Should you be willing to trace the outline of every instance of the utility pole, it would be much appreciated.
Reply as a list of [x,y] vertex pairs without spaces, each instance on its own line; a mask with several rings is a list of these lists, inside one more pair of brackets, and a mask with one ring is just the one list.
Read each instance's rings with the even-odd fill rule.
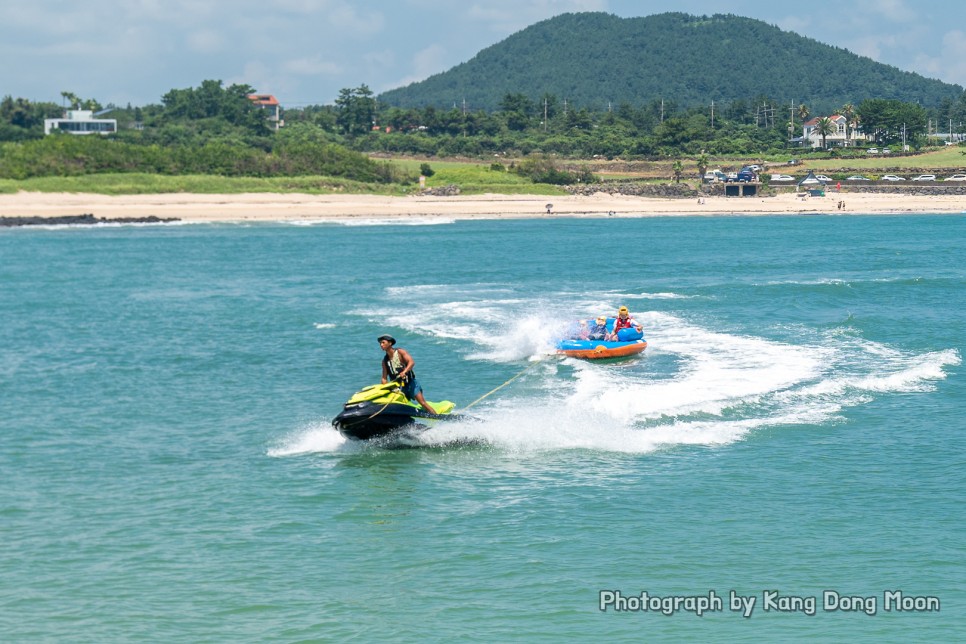
[[548,100],[545,96],[544,105],[544,116],[543,121],[544,129],[545,133],[547,131],[548,109]]
[[662,97],[661,101],[660,122],[663,123],[664,117],[664,100]]
[[712,98],[711,105],[711,128],[713,131],[714,127],[714,101]]

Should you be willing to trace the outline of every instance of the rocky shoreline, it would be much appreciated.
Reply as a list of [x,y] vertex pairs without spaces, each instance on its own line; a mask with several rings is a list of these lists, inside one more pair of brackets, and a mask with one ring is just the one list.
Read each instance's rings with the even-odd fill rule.
[[79,215],[73,215],[46,217],[40,216],[4,216],[0,217],[0,227],[17,227],[41,225],[45,226],[56,225],[87,225],[110,224],[153,223],[166,223],[181,220],[177,218],[163,218],[155,216],[139,217],[123,217],[110,219],[97,217],[92,214],[83,214]]

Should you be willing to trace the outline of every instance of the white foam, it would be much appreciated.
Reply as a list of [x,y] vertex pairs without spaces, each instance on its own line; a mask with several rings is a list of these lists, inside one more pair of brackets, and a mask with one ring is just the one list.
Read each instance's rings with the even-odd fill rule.
[[[777,327],[766,330],[781,340],[747,333],[723,332],[672,314],[652,311],[634,314],[644,326],[649,346],[643,356],[619,362],[598,363],[554,356],[554,345],[574,319],[588,318],[629,299],[596,293],[563,295],[548,293],[538,300],[513,298],[513,291],[500,283],[458,286],[424,285],[386,288],[388,301],[382,309],[363,313],[413,333],[457,344],[466,359],[502,364],[518,364],[507,376],[527,374],[469,411],[479,422],[442,422],[413,439],[420,444],[432,445],[471,440],[514,451],[581,449],[642,453],[677,445],[721,445],[738,441],[759,428],[838,422],[846,411],[888,393],[929,391],[946,376],[946,367],[962,362],[958,350],[950,349],[921,353],[864,339],[856,329],[840,329],[821,332],[805,327]],[[328,428],[329,438],[306,439],[309,447],[341,449],[335,431]]]
[[328,222],[349,227],[395,226],[431,226],[453,224],[456,222],[456,218],[447,218],[435,217],[420,217],[398,218],[393,217],[377,218],[332,219]]
[[307,426],[295,431],[290,435],[280,440],[278,444],[267,451],[268,456],[275,457],[284,457],[312,453],[337,451],[347,443],[346,439],[328,424],[319,423]]

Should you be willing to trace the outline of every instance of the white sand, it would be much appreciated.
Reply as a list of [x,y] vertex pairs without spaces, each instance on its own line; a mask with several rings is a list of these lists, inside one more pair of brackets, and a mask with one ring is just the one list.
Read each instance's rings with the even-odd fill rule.
[[[541,217],[635,217],[668,215],[831,214],[966,213],[966,196],[937,196],[836,192],[830,191],[827,196],[803,198],[788,193],[772,197],[706,197],[701,204],[697,199],[671,199],[623,196],[600,193],[591,196],[487,195],[444,197],[420,196],[394,197],[370,195],[323,195],[256,193],[225,195],[195,194],[167,194],[108,196],[95,194],[19,192],[15,194],[0,194],[0,216],[56,216],[92,214],[99,218],[138,217],[154,216],[196,222],[306,221],[332,219],[395,217],[442,217],[458,219],[536,218]],[[546,204],[552,204],[552,215],[547,214]],[[844,211],[837,207],[839,201],[845,201]]]

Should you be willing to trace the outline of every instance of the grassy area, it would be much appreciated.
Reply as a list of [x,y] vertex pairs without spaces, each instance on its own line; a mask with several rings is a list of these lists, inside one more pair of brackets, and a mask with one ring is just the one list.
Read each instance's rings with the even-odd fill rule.
[[[99,174],[69,177],[45,177],[22,180],[0,179],[0,193],[14,193],[18,191],[92,193],[113,195],[175,193],[228,194],[271,192],[280,193],[329,194],[333,193],[403,195],[419,192],[418,184],[404,185],[370,184],[330,177],[306,176],[281,178],[229,177],[202,175],[173,176],[139,173]],[[436,173],[425,182],[427,188],[457,185],[462,194],[542,194],[551,195],[566,194],[561,187],[544,184],[534,184],[528,179],[511,172],[490,169],[490,164],[453,161],[432,161],[431,166]],[[407,159],[392,162],[417,175],[422,162]]]
[[95,193],[112,195],[174,193],[227,194],[270,192],[275,193],[295,192],[313,194],[329,194],[333,193],[402,195],[417,190],[416,186],[403,187],[398,185],[372,184],[319,176],[276,178],[230,177],[203,175],[172,176],[138,173],[99,174],[71,177],[44,177],[21,180],[0,179],[0,193],[13,193],[19,191]]
[[535,184],[529,179],[507,170],[494,169],[489,163],[468,161],[438,160],[427,161],[405,159],[393,160],[394,164],[415,174],[419,173],[421,164],[428,163],[434,172],[433,176],[426,178],[426,188],[442,187],[452,185],[459,186],[461,193],[470,195],[490,193],[507,194],[538,194],[553,195],[566,194],[565,190],[557,186],[546,184]]
[[835,171],[842,168],[875,170],[886,169],[914,172],[936,168],[966,168],[966,157],[963,153],[966,149],[958,146],[950,146],[921,153],[906,155],[867,155],[863,157],[839,159],[811,159],[803,161],[802,167],[806,169]]
[[[13,193],[18,191],[96,193],[113,195],[171,193],[231,194],[268,192],[285,193],[330,194],[334,193],[400,195],[412,194],[419,191],[418,185],[372,184],[321,176],[277,178],[229,177],[201,175],[173,176],[138,173],[100,174],[71,177],[48,177],[20,180],[0,179],[0,193]],[[876,175],[892,172],[908,175],[930,172],[935,169],[966,171],[966,147],[950,146],[917,154],[814,159],[806,157],[799,166],[781,165],[795,154],[764,160],[773,165],[767,171],[801,175],[809,170],[839,178],[855,172]],[[425,181],[427,189],[456,185],[462,194],[471,195],[490,193],[561,195],[567,192],[559,186],[532,183],[529,179],[482,161],[395,159],[391,162],[416,176],[422,163],[428,163],[435,173]],[[587,165],[596,174],[606,180],[639,180],[658,183],[673,182],[673,158],[656,161],[568,161],[561,164],[567,166]],[[734,170],[751,163],[762,163],[762,158],[713,158],[709,167]],[[684,172],[681,180],[694,181],[698,179],[695,159],[682,159]],[[505,166],[513,161],[503,159]]]

